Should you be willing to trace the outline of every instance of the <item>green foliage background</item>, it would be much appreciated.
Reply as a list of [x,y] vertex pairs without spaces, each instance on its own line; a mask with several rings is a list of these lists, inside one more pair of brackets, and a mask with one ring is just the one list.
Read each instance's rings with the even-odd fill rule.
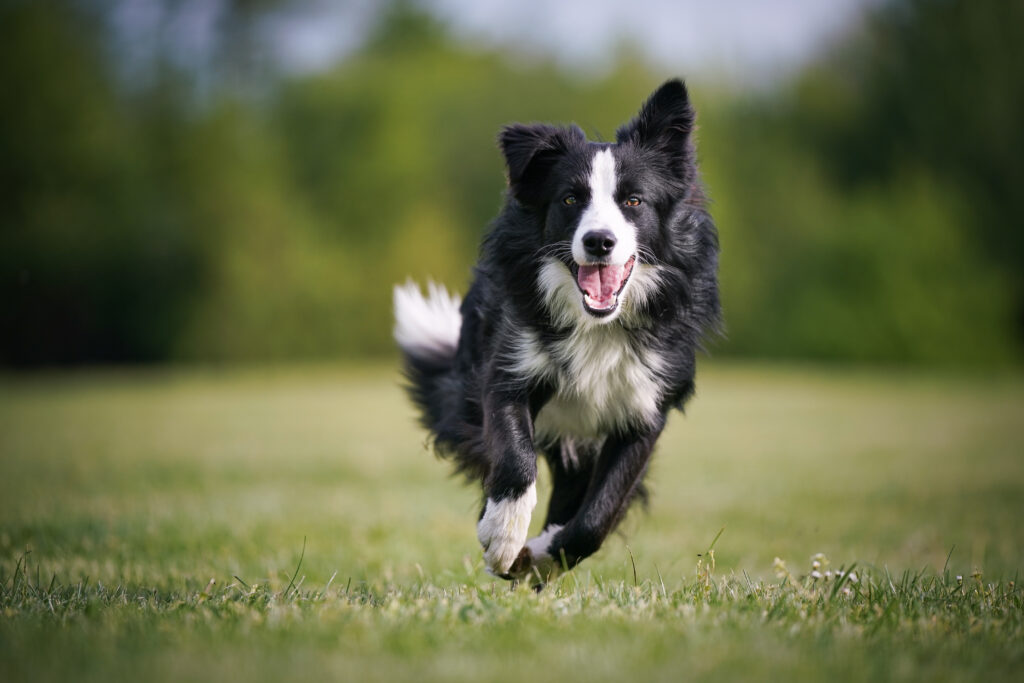
[[[359,357],[390,354],[390,286],[407,278],[433,278],[464,292],[482,231],[502,203],[503,169],[493,138],[510,121],[576,121],[593,137],[610,138],[658,83],[679,73],[659,73],[623,48],[611,72],[584,77],[541,59],[525,59],[461,42],[412,5],[399,3],[386,12],[363,49],[320,74],[250,78],[246,88],[225,78],[202,90],[189,73],[164,62],[145,82],[125,83],[97,12],[64,2],[3,2],[0,16],[0,362],[12,366],[166,360],[235,361]],[[1024,83],[1011,65],[1024,63],[1024,49],[1014,33],[1024,22],[1021,2],[892,2],[876,11],[865,26],[794,78],[755,92],[737,92],[691,78],[691,92],[699,112],[699,150],[723,246],[721,274],[728,336],[713,347],[721,355],[1002,366],[1019,362],[1024,334],[1020,192],[1024,182]]]

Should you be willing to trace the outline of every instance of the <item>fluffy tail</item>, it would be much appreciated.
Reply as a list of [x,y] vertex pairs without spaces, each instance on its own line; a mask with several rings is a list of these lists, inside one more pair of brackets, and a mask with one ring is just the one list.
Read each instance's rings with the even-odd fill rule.
[[448,293],[444,286],[428,282],[428,296],[424,297],[416,284],[409,280],[403,285],[396,286],[393,295],[395,318],[394,336],[404,355],[406,375],[409,381],[409,394],[422,412],[422,423],[441,440],[446,441],[444,423],[452,418],[454,396],[451,390],[455,378],[451,376],[461,328],[460,297]]

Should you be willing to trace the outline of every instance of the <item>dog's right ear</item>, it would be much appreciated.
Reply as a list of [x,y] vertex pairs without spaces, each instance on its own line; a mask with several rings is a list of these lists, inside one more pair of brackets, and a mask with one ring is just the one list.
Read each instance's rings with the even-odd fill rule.
[[552,168],[559,158],[576,145],[585,143],[585,134],[576,126],[558,127],[541,124],[526,125],[514,124],[503,129],[499,136],[499,145],[506,161],[509,186],[514,197],[522,203],[528,205],[537,205],[545,199],[543,189]]

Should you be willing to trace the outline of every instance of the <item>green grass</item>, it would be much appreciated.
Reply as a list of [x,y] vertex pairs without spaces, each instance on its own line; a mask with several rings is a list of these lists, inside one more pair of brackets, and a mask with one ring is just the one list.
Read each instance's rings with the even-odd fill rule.
[[[674,416],[652,465],[652,509],[633,513],[600,554],[538,595],[494,581],[483,572],[474,532],[478,492],[447,477],[448,467],[432,458],[390,371],[317,368],[264,371],[145,371],[6,377],[0,385],[0,680],[268,680],[551,680],[1011,680],[1024,668],[1024,597],[1017,574],[1024,564],[1024,384],[1020,377],[988,378],[747,366],[710,366],[699,377],[699,394],[685,417]],[[816,552],[832,561],[821,572],[853,567],[858,580],[809,577]]]

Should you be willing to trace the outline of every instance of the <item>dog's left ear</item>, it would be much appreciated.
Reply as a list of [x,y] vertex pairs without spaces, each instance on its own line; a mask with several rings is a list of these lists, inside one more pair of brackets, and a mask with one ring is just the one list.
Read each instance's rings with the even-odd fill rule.
[[653,93],[645,103],[637,117],[617,130],[616,136],[619,143],[627,142],[663,153],[679,163],[672,163],[672,168],[680,173],[686,170],[686,163],[692,156],[692,146],[690,138],[694,127],[695,115],[686,87],[681,80],[675,79],[666,82]]

